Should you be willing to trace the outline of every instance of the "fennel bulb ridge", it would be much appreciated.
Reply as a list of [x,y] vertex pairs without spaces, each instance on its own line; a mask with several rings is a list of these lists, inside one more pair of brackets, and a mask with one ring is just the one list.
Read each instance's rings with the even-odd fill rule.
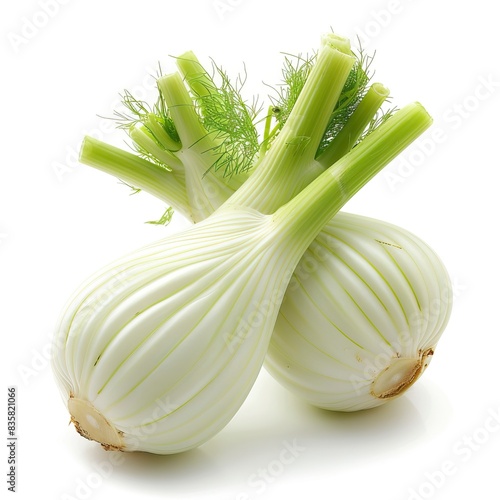
[[[278,236],[272,216],[263,215],[254,210],[239,209],[222,212],[179,234],[132,253],[88,280],[71,301],[61,320],[53,363],[63,397],[70,407],[83,410],[83,415],[72,417],[77,428],[84,437],[99,440],[100,432],[92,427],[99,415],[115,430],[114,441],[101,443],[109,449],[140,450],[155,453],[175,453],[198,446],[224,427],[241,405],[254,382],[261,367],[286,285],[301,253],[287,250],[289,243]],[[88,416],[88,403],[96,413]]]
[[450,278],[444,265],[435,252],[423,241],[408,231],[386,222],[347,213],[338,213],[325,227],[305,253],[289,285],[278,316],[265,364],[266,368],[278,381],[292,392],[315,406],[335,411],[354,411],[378,406],[403,394],[420,376],[428,365],[451,314],[453,293]]

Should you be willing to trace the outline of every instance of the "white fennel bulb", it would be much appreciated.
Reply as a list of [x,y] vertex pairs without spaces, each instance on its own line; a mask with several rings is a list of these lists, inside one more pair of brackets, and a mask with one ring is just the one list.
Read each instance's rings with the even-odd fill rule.
[[[71,300],[62,318],[55,341],[53,368],[73,423],[81,435],[101,443],[105,448],[166,454],[179,452],[199,446],[223,428],[243,403],[261,368],[286,286],[301,256],[327,221],[384,165],[429,126],[431,120],[423,107],[415,103],[392,118],[392,122],[355,153],[314,181],[296,196],[289,197],[271,211],[254,199],[244,200],[253,183],[246,183],[214,213],[187,230],[126,256],[91,278]],[[157,154],[160,144],[171,149],[158,151],[167,159],[174,158],[170,170],[141,158],[141,172],[124,163],[125,179],[138,177],[144,186],[160,194],[165,173],[173,176],[175,205],[194,200],[195,207],[187,206],[186,213],[198,219],[222,203],[203,203],[204,185],[193,185],[193,176],[182,173],[180,157],[189,163],[199,155],[198,174],[213,156],[208,145],[212,139],[203,129],[180,75],[174,74],[161,78],[160,86],[170,109],[164,121],[148,118],[150,127],[173,119],[177,133],[170,135],[164,128],[153,142],[150,129],[143,135],[134,127],[142,151],[149,144]],[[324,43],[310,77],[309,91],[303,93],[296,113],[299,119],[284,127],[260,169],[283,183],[285,172],[310,162],[353,63],[353,57],[338,50],[335,43]],[[259,194],[273,196],[272,186],[263,185]],[[105,164],[117,161],[113,153],[104,156]],[[367,164],[366,158],[376,155],[379,161]],[[197,203],[196,189],[201,193],[202,203]]]
[[295,394],[318,407],[340,411],[362,410],[380,405],[401,395],[419,378],[429,364],[451,313],[452,301],[452,286],[446,269],[437,255],[428,245],[411,233],[394,225],[366,217],[343,213],[339,213],[329,222],[304,255],[291,280],[276,323],[265,366],[277,380]]
[[[431,120],[422,105],[414,104],[401,110],[357,148],[313,181],[288,203],[271,214],[263,214],[254,208],[234,203],[235,194],[215,213],[184,231],[130,254],[89,279],[71,300],[60,322],[52,361],[55,374],[75,427],[82,436],[99,442],[107,449],[165,454],[181,452],[201,445],[224,427],[240,408],[262,367],[285,290],[294,270],[307,248],[329,220],[394,154],[429,126]],[[287,139],[286,155],[293,154]],[[244,193],[246,183],[236,193]]]
[[[131,135],[142,158],[89,138],[84,143],[81,159],[167,201],[197,225],[189,230],[130,255],[91,279],[74,298],[61,321],[53,366],[74,425],[83,436],[100,442],[105,448],[158,453],[175,453],[199,446],[223,428],[241,406],[264,361],[286,287],[302,255],[327,222],[362,185],[425,130],[432,122],[420,104],[413,104],[395,113],[352,149],[351,138],[357,138],[387,94],[383,91],[368,92],[358,106],[365,115],[361,120],[354,114],[345,124],[339,147],[333,140],[318,158],[317,152],[343,88],[355,62],[348,50],[337,50],[335,36],[331,44],[325,41],[284,126],[260,148],[258,161],[247,181],[245,175],[222,178],[209,169],[215,158],[227,158],[223,135],[200,126],[203,105],[194,105],[178,73],[163,77],[157,82],[168,111],[156,120],[149,115],[140,121],[145,127],[134,126]],[[156,123],[168,124],[170,119],[178,134],[165,137],[165,129],[157,131]],[[202,88],[210,89],[201,75]]]
[[242,404],[262,365],[286,283],[300,254],[277,230],[273,218],[251,210],[238,209],[215,215],[186,231],[130,254],[89,279],[72,299],[59,325],[52,365],[75,427],[83,436],[101,443],[108,449],[166,454],[179,452],[198,446],[215,434],[228,422]]

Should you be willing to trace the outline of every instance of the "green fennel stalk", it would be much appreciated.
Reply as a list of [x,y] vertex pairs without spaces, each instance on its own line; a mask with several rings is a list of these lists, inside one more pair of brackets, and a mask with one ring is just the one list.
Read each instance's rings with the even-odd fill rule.
[[[260,203],[261,186],[278,186],[269,211],[289,200],[328,166],[328,160],[340,158],[354,143],[387,96],[387,90],[379,84],[372,85],[366,93],[353,94],[353,84],[346,85],[348,80],[356,82],[356,76],[363,81],[356,86],[360,88],[367,83],[362,71],[362,63],[354,57],[344,39],[331,35],[323,40],[336,50],[320,51],[312,63],[308,60],[307,71],[300,69],[300,78],[293,79],[289,69],[287,78],[291,81],[304,79],[303,84],[294,83],[293,106],[286,121],[270,137],[265,135],[262,145],[266,145],[253,160],[254,164],[244,199],[235,198],[235,203]],[[254,113],[251,108],[246,114],[242,99],[228,96],[231,92],[225,79],[221,90],[214,82],[191,51],[176,59],[177,63],[193,95],[189,95],[176,73],[159,79],[160,101],[164,121],[174,126],[182,148],[165,152],[176,157],[169,163],[156,150],[159,146],[149,148],[149,158],[154,157],[157,165],[163,166],[163,170],[155,169],[156,176],[162,177],[161,188],[164,192],[162,199],[169,202],[173,208],[195,222],[201,220],[223,203],[249,176],[236,172],[223,178],[213,167],[221,157],[231,156],[224,145],[234,140],[234,135],[248,129]],[[125,182],[138,188],[148,190],[139,172],[134,172],[134,156],[87,137],[81,150],[81,161],[119,177]],[[229,102],[239,101],[236,112],[240,117],[239,127],[229,135],[214,129],[218,114],[226,116]],[[355,98],[358,104],[349,115],[343,112],[344,128],[334,138],[331,132],[332,116],[338,114],[339,100],[345,103]],[[178,162],[183,162],[186,187],[187,206],[180,198]],[[325,143],[325,133],[330,135],[330,142],[316,160],[319,144]],[[287,152],[276,166],[274,156],[285,145]],[[121,159],[113,165],[110,156]],[[141,132],[153,136],[150,129]],[[173,196],[168,192],[172,184]],[[144,168],[137,163],[136,169]],[[235,115],[233,122],[239,123]]]

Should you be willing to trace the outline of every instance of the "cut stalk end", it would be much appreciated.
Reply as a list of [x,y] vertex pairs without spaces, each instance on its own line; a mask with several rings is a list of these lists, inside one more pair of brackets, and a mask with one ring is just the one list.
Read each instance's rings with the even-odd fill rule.
[[414,384],[430,363],[434,350],[430,348],[420,353],[420,357],[416,358],[394,358],[391,363],[385,370],[378,374],[372,384],[372,395],[380,399],[388,399],[397,397],[401,395]]
[[124,451],[125,445],[122,437],[123,433],[119,431],[89,402],[78,398],[70,397],[67,405],[71,415],[71,421],[80,435],[87,439],[98,442],[108,451]]
[[334,48],[348,55],[352,55],[350,40],[342,36],[332,33],[327,33],[321,37],[321,47],[328,46]]

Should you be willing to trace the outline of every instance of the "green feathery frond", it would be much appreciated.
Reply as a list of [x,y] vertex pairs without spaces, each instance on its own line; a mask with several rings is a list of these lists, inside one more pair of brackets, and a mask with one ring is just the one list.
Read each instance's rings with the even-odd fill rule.
[[[357,51],[353,51],[356,61],[343,88],[339,99],[333,111],[317,151],[317,157],[325,150],[342,129],[352,115],[367,91],[373,75],[369,72],[374,56],[367,56],[361,47]],[[317,57],[317,52],[310,56],[285,54],[282,72],[282,82],[274,90],[277,95],[270,96],[272,104],[271,112],[276,122],[275,130],[265,139],[268,143],[265,148],[268,149],[270,143],[287,121],[293,107],[304,86]],[[391,116],[394,110],[389,110],[374,119],[357,142],[358,143],[362,140],[381,123]]]
[[[178,134],[176,128],[164,99],[160,92],[154,105],[150,106],[146,101],[136,98],[130,91],[126,90],[120,96],[122,105],[126,109],[122,111],[115,111],[114,115],[118,129],[123,129],[130,135],[132,130],[139,129],[160,148],[169,151],[175,151],[181,148]],[[160,159],[134,141],[133,147],[140,156],[148,159],[158,164],[162,164]],[[156,77],[159,78],[162,74],[160,64]]]
[[165,211],[164,213],[158,220],[154,221],[148,221],[145,223],[149,224],[156,225],[161,225],[166,226],[170,223],[172,218],[174,214],[174,210],[172,207],[168,207]]
[[382,110],[374,117],[366,129],[356,142],[356,145],[363,141],[366,137],[395,113],[400,108],[396,107],[393,107],[388,109]]
[[[261,108],[256,97],[250,104],[243,98],[242,92],[247,76],[245,66],[242,74],[238,75],[234,83],[223,69],[212,61],[213,72],[211,76],[203,70],[198,77],[193,78],[191,89],[192,94],[203,125],[209,134],[212,134],[213,138],[217,144],[213,149],[217,159],[212,166],[215,171],[222,170],[225,177],[248,171],[252,166],[259,148],[259,140],[256,128],[256,120]],[[203,92],[195,92],[196,83],[200,84]]]

